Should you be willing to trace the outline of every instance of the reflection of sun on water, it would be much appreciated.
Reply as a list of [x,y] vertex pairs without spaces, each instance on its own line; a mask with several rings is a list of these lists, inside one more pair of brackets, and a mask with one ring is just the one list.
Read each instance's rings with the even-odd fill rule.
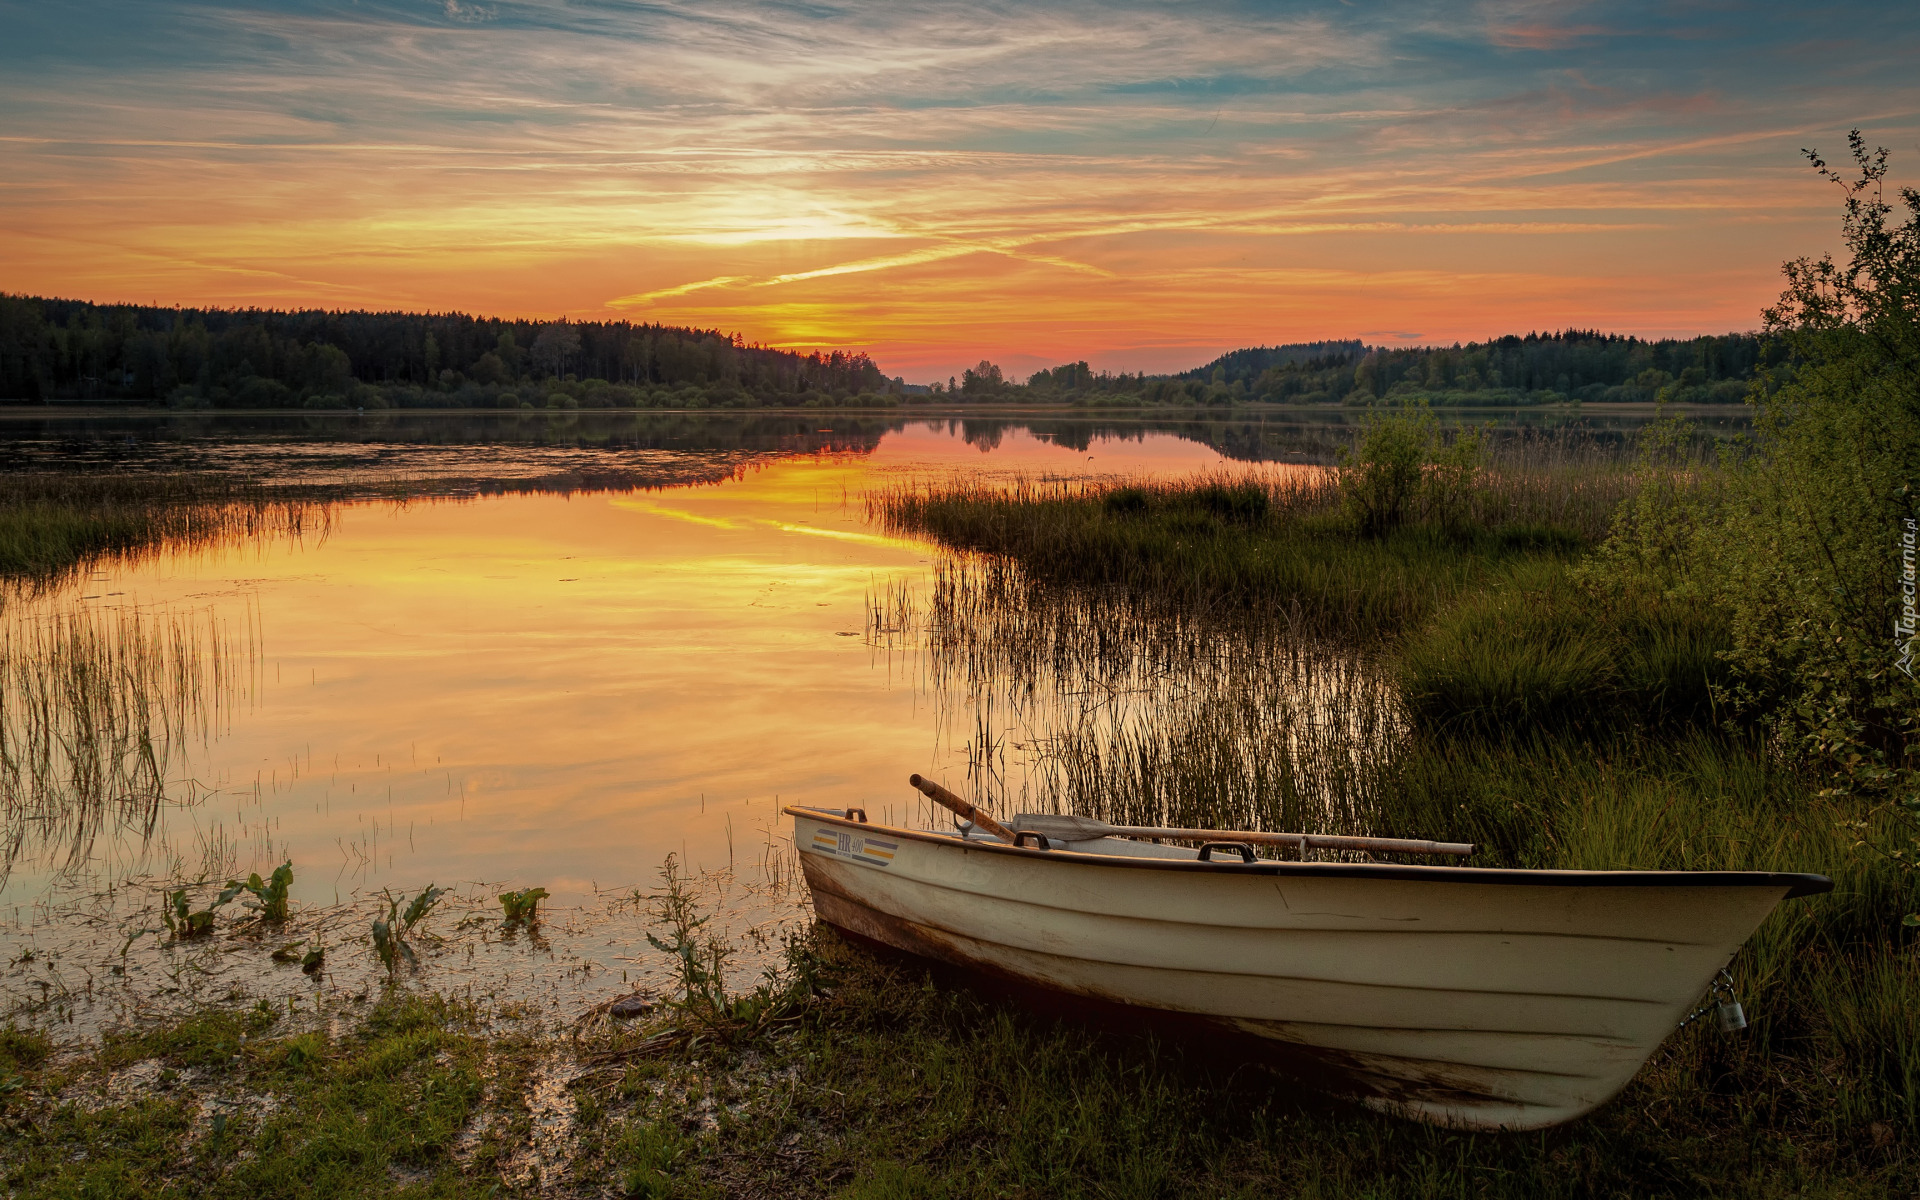
[[[625,494],[519,495],[467,501],[345,505],[324,539],[215,547],[97,571],[84,589],[48,598],[49,609],[206,613],[213,622],[246,617],[253,652],[246,696],[210,740],[179,745],[166,764],[170,802],[158,807],[150,836],[143,820],[103,824],[64,890],[53,887],[54,852],[23,852],[0,897],[13,911],[42,897],[116,887],[127,872],[217,879],[294,860],[296,904],[326,905],[372,891],[455,883],[486,899],[498,887],[546,886],[558,905],[594,905],[607,888],[647,887],[668,852],[697,872],[730,869],[749,884],[785,840],[780,804],[864,805],[878,819],[911,817],[921,806],[903,781],[911,771],[965,776],[966,725],[866,644],[866,599],[891,581],[921,577],[934,553],[926,544],[869,528],[860,498],[873,485],[983,468],[1003,476],[1204,470],[1223,461],[1212,450],[1165,436],[1075,450],[1012,431],[986,452],[930,424],[886,435],[871,455],[825,454],[773,461],[721,483]],[[607,963],[643,956],[637,923],[627,920]]]

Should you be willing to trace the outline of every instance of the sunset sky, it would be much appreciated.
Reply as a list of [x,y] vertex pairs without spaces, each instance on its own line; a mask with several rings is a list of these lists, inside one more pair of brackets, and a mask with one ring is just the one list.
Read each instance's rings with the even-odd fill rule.
[[0,291],[172,304],[452,309],[499,315],[607,317],[713,326],[776,346],[862,348],[911,381],[943,378],[984,355],[1018,372],[1077,358],[1114,370],[1180,370],[1235,346],[1337,337],[1410,345],[1576,325],[1655,336],[1753,328],[1785,258],[1837,248],[1837,194],[1804,166],[1802,146],[1840,156],[1851,125],[1893,150],[1896,179],[1920,180],[1920,4],[1332,3],[1273,4],[619,3],[240,3],[0,4]]

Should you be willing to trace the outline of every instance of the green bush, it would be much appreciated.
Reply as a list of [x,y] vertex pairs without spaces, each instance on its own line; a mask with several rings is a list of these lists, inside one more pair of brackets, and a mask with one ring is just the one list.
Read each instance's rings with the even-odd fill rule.
[[1339,484],[1345,508],[1366,536],[1380,536],[1420,517],[1456,533],[1467,524],[1479,476],[1483,451],[1481,435],[1469,429],[1445,438],[1424,399],[1397,411],[1369,413],[1362,421],[1355,446],[1339,451]]
[[1787,291],[1765,315],[1772,361],[1754,390],[1757,435],[1751,454],[1716,471],[1685,470],[1650,483],[1621,514],[1591,573],[1596,585],[1617,594],[1637,592],[1721,610],[1729,626],[1725,698],[1741,720],[1761,720],[1790,757],[1822,770],[1834,790],[1895,797],[1920,795],[1920,686],[1902,663],[1898,634],[1902,614],[1900,538],[1920,520],[1920,203],[1920,192],[1902,190],[1906,221],[1897,227],[1883,198],[1886,152],[1870,154],[1857,131],[1850,137],[1859,179],[1844,181],[1815,156],[1816,169],[1845,190],[1843,230],[1850,261],[1800,259],[1786,264]]
[[1435,436],[1436,422],[1424,406],[1398,412],[1369,414],[1361,421],[1361,431],[1355,447],[1340,451],[1340,486],[1347,510],[1356,518],[1363,533],[1375,537],[1398,527],[1409,518],[1422,484],[1423,473]]

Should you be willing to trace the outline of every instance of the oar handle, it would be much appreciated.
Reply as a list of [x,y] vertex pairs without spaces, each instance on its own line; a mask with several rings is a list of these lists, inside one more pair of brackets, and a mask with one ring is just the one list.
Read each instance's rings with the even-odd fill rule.
[[964,820],[972,821],[975,825],[1005,842],[1013,845],[1016,841],[1015,833],[963,798],[935,782],[916,773],[910,776],[910,784],[929,798],[947,808]]

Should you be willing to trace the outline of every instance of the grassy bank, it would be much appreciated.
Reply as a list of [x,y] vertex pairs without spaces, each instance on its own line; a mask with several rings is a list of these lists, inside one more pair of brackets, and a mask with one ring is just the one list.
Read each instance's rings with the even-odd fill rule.
[[[1618,585],[1596,553],[1609,524],[1541,521],[1493,476],[1454,514],[1415,510],[1371,532],[1334,482],[1298,490],[1218,480],[1103,491],[901,491],[875,498],[879,518],[961,549],[1004,555],[1061,595],[1093,595],[1089,609],[1132,595],[1136,617],[1216,624],[1215,641],[1262,645],[1245,627],[1303,626],[1328,652],[1372,664],[1405,722],[1383,721],[1364,687],[1313,687],[1316,726],[1270,698],[1258,672],[1214,681],[1206,705],[1173,704],[1097,744],[1067,745],[1070,804],[1133,820],[1195,822],[1223,814],[1264,826],[1281,819],[1357,825],[1357,832],[1477,841],[1476,865],[1543,868],[1820,871],[1836,879],[1834,894],[1782,906],[1738,956],[1733,974],[1754,1023],[1737,1037],[1689,1029],[1673,1037],[1627,1093],[1595,1117],[1544,1139],[1466,1139],[1378,1128],[1366,1118],[1316,1117],[1321,1145],[1376,1139],[1375,1151],[1433,1163],[1440,1144],[1456,1154],[1442,1179],[1363,1171],[1322,1151],[1264,1160],[1305,1195],[1330,1178],[1329,1194],[1870,1194],[1911,1165],[1874,1151],[1920,1136],[1920,958],[1902,916],[1920,907],[1915,877],[1884,852],[1900,847],[1903,827],[1893,810],[1827,791],[1818,765],[1788,759],[1759,723],[1729,709],[1728,617],[1701,599]],[[1316,728],[1368,729],[1372,745],[1328,742],[1333,770],[1303,770]],[[1026,659],[1042,662],[1067,641],[1057,637]],[[1593,481],[1565,475],[1531,493]]]
[[0,1098],[9,1132],[0,1145],[0,1188],[22,1197],[640,1196],[931,1197],[1288,1197],[1885,1196],[1920,1187],[1906,1128],[1865,1111],[1884,1103],[1883,1086],[1833,1066],[1836,1047],[1784,1062],[1767,1040],[1808,1036],[1794,1029],[1737,1043],[1701,1024],[1678,1035],[1615,1105],[1567,1130],[1508,1136],[1450,1132],[1314,1102],[1259,1068],[1139,1036],[1055,1022],[842,945],[824,933],[797,945],[775,1019],[756,1025],[678,1009],[651,1023],[557,1040],[480,1027],[459,1002],[399,992],[336,1018],[332,1030],[287,1028],[288,1016],[245,1007],[117,1038],[84,1057],[60,1057],[36,1034],[0,1037]]

